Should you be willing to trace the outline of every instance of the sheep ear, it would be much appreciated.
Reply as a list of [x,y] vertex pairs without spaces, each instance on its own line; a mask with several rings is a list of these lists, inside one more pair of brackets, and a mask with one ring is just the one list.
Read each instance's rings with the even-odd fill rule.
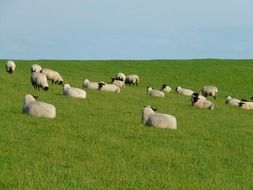
[[154,111],[157,111],[157,109],[153,107],[150,108]]
[[38,99],[39,96],[31,95],[36,99]]

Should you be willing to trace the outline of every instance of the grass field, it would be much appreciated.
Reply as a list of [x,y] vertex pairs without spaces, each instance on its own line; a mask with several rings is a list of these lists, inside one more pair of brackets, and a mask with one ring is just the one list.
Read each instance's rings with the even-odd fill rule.
[[[225,105],[225,97],[229,95],[239,98],[248,98],[253,96],[253,60],[213,60],[169,60],[133,61],[16,61],[17,68],[14,75],[8,75],[4,69],[5,60],[0,60],[1,67],[0,74],[0,116],[0,189],[137,189],[230,189],[253,189],[253,111],[246,111],[238,108]],[[30,81],[30,66],[35,63],[59,71],[65,82],[73,86],[82,88],[82,81],[86,78],[95,81],[109,82],[111,77],[118,72],[123,72],[127,74],[138,74],[140,78],[140,87],[127,87],[122,89],[120,94],[115,94],[91,90],[87,90],[87,100],[78,99],[62,96],[62,87],[50,85],[48,92],[34,90]],[[215,103],[215,110],[202,110],[192,107],[189,98],[178,95],[174,91],[163,99],[148,96],[145,88],[149,85],[155,88],[160,88],[163,83],[169,84],[174,90],[178,85],[198,91],[203,85],[210,84],[216,85],[219,89],[219,94],[217,100],[209,99]],[[141,123],[141,110],[144,105],[152,105],[162,112],[168,113],[176,116],[178,124],[178,130],[158,129],[145,127]],[[21,113],[24,94],[39,95],[39,100],[56,105],[57,115],[56,119],[33,118]]]

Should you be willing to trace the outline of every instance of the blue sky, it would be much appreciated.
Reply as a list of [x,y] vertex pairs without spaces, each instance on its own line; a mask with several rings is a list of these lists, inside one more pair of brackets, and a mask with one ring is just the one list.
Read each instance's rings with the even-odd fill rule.
[[0,0],[0,58],[5,59],[176,59],[199,58],[246,58],[253,58],[253,0],[147,0],[52,0]]

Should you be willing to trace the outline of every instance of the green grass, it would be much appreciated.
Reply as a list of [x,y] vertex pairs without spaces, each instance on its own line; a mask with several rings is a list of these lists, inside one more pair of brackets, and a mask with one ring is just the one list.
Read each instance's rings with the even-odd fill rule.
[[[253,189],[253,111],[246,111],[238,108],[225,105],[225,96],[230,95],[240,98],[248,98],[253,96],[253,60],[209,60],[164,60],[142,61],[49,61],[45,60],[35,61],[16,61],[17,68],[14,75],[8,75],[4,69],[5,60],[0,60],[2,67],[0,71],[0,98],[1,102],[0,111],[0,189],[146,189]],[[86,78],[95,81],[109,82],[111,77],[118,72],[123,72],[127,74],[138,74],[140,78],[140,87],[127,87],[122,89],[120,94],[115,94],[91,90],[87,90],[87,99],[83,100],[62,96],[62,87],[49,84],[50,88],[48,92],[34,90],[30,82],[30,66],[34,63],[57,70],[61,74],[65,81],[73,86],[82,88],[82,81]],[[216,85],[219,89],[219,94],[217,100],[210,99],[216,104],[213,111],[199,109],[192,107],[189,98],[177,95],[174,91],[163,99],[151,97],[146,94],[146,87],[150,85],[155,88],[160,88],[165,82],[174,89],[178,86],[199,90],[203,85],[210,84]],[[141,124],[141,110],[144,105],[153,105],[161,112],[169,113],[176,116],[178,124],[178,130],[173,130],[149,128]],[[34,118],[21,113],[23,98],[27,93],[40,96],[38,100],[54,104],[57,109],[57,118],[53,119]]]

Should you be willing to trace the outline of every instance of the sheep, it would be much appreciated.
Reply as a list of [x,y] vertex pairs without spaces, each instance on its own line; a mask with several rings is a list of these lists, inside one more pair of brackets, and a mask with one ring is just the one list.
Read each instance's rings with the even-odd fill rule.
[[200,108],[206,108],[212,110],[214,109],[214,104],[210,101],[206,99],[203,99],[199,97],[200,94],[195,92],[195,93],[192,94],[192,100],[191,98],[192,103],[192,107],[193,106]]
[[72,97],[85,99],[86,97],[86,91],[83,90],[78,88],[72,87],[68,84],[64,84],[63,89],[63,95],[70,96]]
[[227,104],[235,106],[239,106],[239,104],[241,101],[241,100],[234,98],[230,96],[227,96],[225,102]]
[[33,64],[31,67],[31,72],[41,72],[42,71],[42,67],[41,66],[37,64]]
[[206,97],[209,96],[213,96],[215,100],[218,94],[218,88],[215,86],[204,86],[201,91],[202,95]]
[[22,113],[24,113],[34,117],[40,117],[51,118],[55,118],[56,116],[56,109],[54,105],[42,102],[36,101],[34,97],[32,95],[28,94],[24,96],[24,103],[22,109]]
[[125,82],[126,78],[125,74],[123,73],[117,73],[116,78],[115,76],[116,80],[121,80],[119,81]]
[[171,115],[162,113],[154,112],[157,110],[149,106],[145,106],[142,110],[142,123],[148,126],[153,126],[156,128],[162,128],[177,129],[177,121],[175,117]]
[[170,93],[171,91],[171,87],[165,84],[163,84],[160,90],[164,92]]
[[93,89],[97,90],[99,86],[98,87],[98,82],[94,82],[90,81],[87,79],[86,78],[83,82],[83,86],[84,88]]
[[47,80],[46,75],[45,75],[42,73],[37,72],[33,72],[31,75],[31,82],[33,86],[36,90],[36,88],[39,90],[41,88],[46,91],[49,89],[48,83]]
[[159,97],[164,97],[165,96],[164,92],[160,91],[161,90],[151,89],[153,88],[149,86],[148,88],[147,86],[147,93],[152,96]]
[[104,91],[112,92],[119,93],[120,93],[120,88],[117,86],[113,84],[107,84],[103,82],[99,82],[98,84],[99,86],[99,90]]
[[239,102],[239,107],[245,110],[252,110],[253,108],[253,102],[249,102],[245,100]]
[[125,83],[121,80],[119,80],[115,78],[111,78],[112,80],[112,82],[111,83],[121,88],[121,87],[125,87]]
[[138,75],[132,74],[134,75],[129,75],[126,77],[125,84],[133,85],[134,87],[134,85],[138,86],[139,82],[139,78]]
[[10,74],[14,73],[16,66],[16,65],[14,61],[10,61],[10,60],[6,62],[5,66],[6,72],[8,72]]
[[63,83],[63,79],[59,73],[53,70],[45,68],[43,68],[41,72],[46,75],[47,79],[52,81],[52,84],[57,84],[62,85]]
[[179,85],[176,89],[176,92],[181,95],[188,96],[193,96],[191,95],[195,92],[190,89],[183,88],[180,86]]

